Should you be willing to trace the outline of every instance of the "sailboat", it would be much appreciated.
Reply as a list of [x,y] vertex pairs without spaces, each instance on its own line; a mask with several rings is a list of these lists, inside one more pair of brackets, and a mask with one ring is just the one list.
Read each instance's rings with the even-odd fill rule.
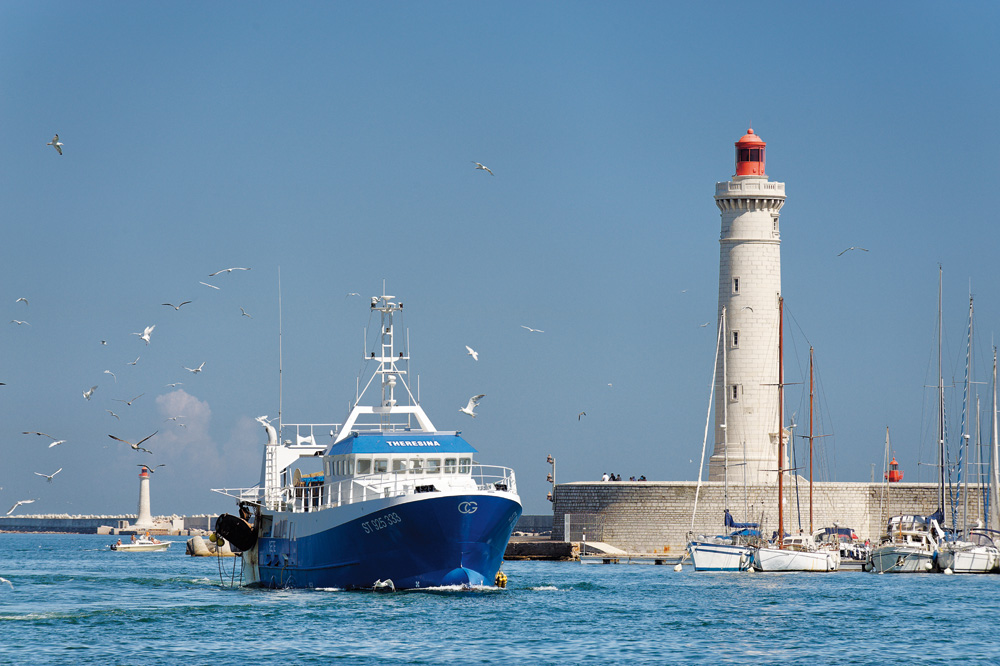
[[886,533],[871,553],[870,569],[879,573],[926,573],[934,570],[940,544],[944,542],[946,535],[941,526],[944,514],[944,478],[946,461],[944,450],[944,392],[941,351],[942,345],[942,272],[939,267],[938,330],[938,414],[939,480],[938,509],[931,516],[899,515],[889,518]]
[[[800,535],[786,539],[784,533],[783,495],[784,473],[784,449],[783,392],[784,383],[783,368],[783,298],[779,297],[779,370],[778,389],[779,393],[778,408],[778,529],[774,544],[757,547],[753,554],[753,569],[766,572],[777,571],[815,571],[819,572],[836,571],[841,563],[839,550],[819,548],[811,535]],[[811,511],[811,484],[810,486],[810,513]]]
[[[752,551],[749,542],[759,537],[756,523],[739,523],[732,517],[728,505],[724,510],[723,523],[725,534],[714,536],[701,536],[695,539],[693,531],[701,482],[701,472],[703,468],[708,424],[706,419],[706,427],[702,453],[702,463],[699,468],[699,476],[692,519],[692,529],[687,548],[695,571],[746,571],[750,569],[752,561]],[[728,406],[724,407],[722,429],[726,454],[725,467],[724,493],[728,504]],[[721,312],[715,364],[717,365],[722,342],[725,338],[726,311],[724,307]],[[723,352],[722,386],[726,387],[726,356]],[[715,387],[714,381],[715,368],[713,368],[713,384],[710,393],[710,410]],[[725,406],[728,401],[722,401]]]
[[[993,534],[983,529],[981,523],[979,528],[966,529],[960,538],[949,539],[940,545],[937,562],[939,569],[945,572],[960,573],[987,573],[1000,569],[1000,552],[993,540]],[[969,345],[968,368],[971,368],[971,351],[973,303],[970,296]],[[994,416],[996,408],[996,353],[994,349],[993,383],[994,397]],[[966,504],[968,503],[968,480],[966,475],[966,486],[963,492]],[[963,438],[963,443],[967,448],[968,436]],[[969,382],[967,369],[967,387]]]

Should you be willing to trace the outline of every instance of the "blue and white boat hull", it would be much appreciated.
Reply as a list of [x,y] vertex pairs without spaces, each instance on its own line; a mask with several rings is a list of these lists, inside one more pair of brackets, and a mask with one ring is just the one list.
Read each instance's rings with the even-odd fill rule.
[[512,531],[523,510],[515,494],[466,492],[459,494],[416,494],[367,501],[310,513],[276,513],[262,515],[264,530],[253,549],[243,555],[250,567],[251,582],[268,587],[372,588],[377,581],[391,580],[396,589],[404,589],[459,585],[466,586],[493,585]]

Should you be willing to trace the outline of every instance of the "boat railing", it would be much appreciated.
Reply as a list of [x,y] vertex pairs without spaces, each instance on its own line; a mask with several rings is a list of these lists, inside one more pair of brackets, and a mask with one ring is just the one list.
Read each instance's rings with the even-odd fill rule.
[[319,446],[323,445],[318,438],[328,436],[332,439],[340,430],[341,424],[328,423],[324,424],[298,424],[282,423],[279,435],[280,442],[286,446]]
[[[501,492],[516,493],[516,479],[512,468],[472,464],[460,469],[458,473],[414,474],[407,470],[361,475],[327,483],[283,486],[279,491],[271,509],[296,512],[308,512],[382,498],[396,497],[419,493],[467,490],[492,493]],[[251,503],[262,503],[264,499],[263,488],[218,489],[214,491]]]

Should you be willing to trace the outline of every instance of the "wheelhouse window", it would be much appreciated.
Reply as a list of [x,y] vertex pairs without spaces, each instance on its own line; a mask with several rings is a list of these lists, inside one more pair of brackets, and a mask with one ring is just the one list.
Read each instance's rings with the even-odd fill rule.
[[357,471],[359,475],[371,474],[372,469],[372,461],[369,459],[359,459],[357,462]]
[[410,468],[409,470],[410,474],[423,474],[423,469],[422,460],[418,458],[410,459]]
[[426,459],[426,474],[439,474],[441,471],[441,459]]
[[464,474],[468,474],[470,471],[471,462],[471,458],[459,458],[459,473]]
[[406,470],[406,459],[392,459],[392,470],[394,473],[405,472]]
[[376,459],[374,462],[374,473],[386,473],[388,470],[388,459]]
[[446,458],[444,462],[445,468],[445,473],[453,474],[457,472],[457,459],[453,458]]

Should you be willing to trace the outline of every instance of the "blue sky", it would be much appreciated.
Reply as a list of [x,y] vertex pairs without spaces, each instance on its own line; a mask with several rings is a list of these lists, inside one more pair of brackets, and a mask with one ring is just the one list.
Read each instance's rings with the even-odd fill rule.
[[[545,455],[555,455],[559,482],[596,479],[605,471],[664,480],[696,479],[712,369],[717,301],[719,219],[713,184],[733,176],[733,144],[751,125],[768,144],[768,176],[787,185],[782,220],[783,289],[790,319],[786,382],[803,381],[808,345],[814,345],[821,382],[826,478],[861,482],[880,466],[886,425],[908,480],[932,480],[933,400],[938,264],[944,266],[945,383],[963,380],[969,289],[976,295],[976,378],[985,382],[998,319],[997,232],[999,10],[994,4],[638,3],[5,3],[0,6],[0,177],[4,238],[0,248],[1,507],[34,497],[31,513],[111,513],[135,511],[139,454],[107,436],[136,440],[154,432],[153,513],[220,512],[232,506],[208,488],[256,483],[264,437],[253,416],[277,413],[278,272],[282,286],[284,421],[341,422],[354,391],[369,297],[387,288],[402,300],[422,402],[439,429],[460,429],[487,463],[513,466],[527,514],[548,512]],[[961,388],[949,388],[949,431],[958,433]],[[475,421],[456,411],[476,393],[486,393]],[[233,265],[253,269],[208,279],[208,273]],[[45,145],[57,131],[65,145],[63,157]],[[35,430],[68,440],[51,450]],[[788,410],[802,413],[804,402],[789,389]],[[131,333],[156,324],[149,346]],[[64,468],[51,484],[33,474]],[[160,303],[193,301],[176,312]],[[989,386],[982,384],[984,429]],[[870,250],[836,255],[853,244]]]

